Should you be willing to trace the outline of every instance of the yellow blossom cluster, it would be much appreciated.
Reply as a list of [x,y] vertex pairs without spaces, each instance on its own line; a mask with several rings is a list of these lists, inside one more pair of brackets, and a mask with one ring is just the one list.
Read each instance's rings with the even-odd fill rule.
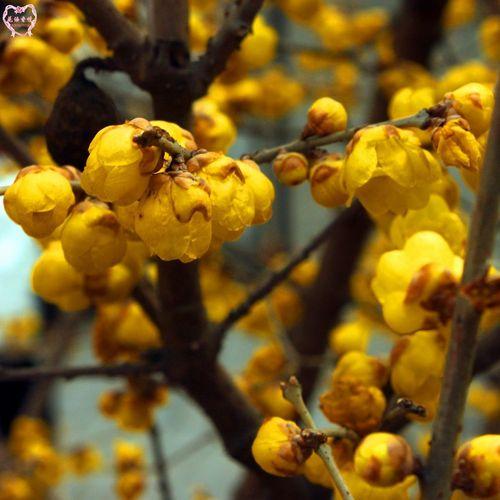
[[139,445],[123,440],[120,440],[115,443],[114,452],[114,465],[116,477],[115,490],[117,495],[120,500],[138,500],[144,491],[146,486],[146,479],[147,475],[144,451]]

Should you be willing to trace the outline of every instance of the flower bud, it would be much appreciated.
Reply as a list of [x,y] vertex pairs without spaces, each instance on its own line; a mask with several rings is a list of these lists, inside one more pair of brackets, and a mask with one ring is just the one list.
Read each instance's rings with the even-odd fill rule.
[[386,406],[386,401],[384,395],[381,390],[376,387],[368,387],[352,377],[342,377],[332,385],[332,389],[321,395],[320,400],[320,408],[325,415],[330,421],[349,428],[360,434],[364,435],[376,429],[380,425]]
[[286,152],[278,155],[273,163],[273,170],[279,182],[288,186],[295,186],[300,184],[308,178],[309,168],[309,163],[307,159],[303,154],[294,152]]
[[470,83],[446,94],[445,98],[451,100],[453,107],[461,117],[462,117],[469,123],[471,132],[478,137],[488,130],[490,127],[492,113],[495,102],[495,98],[492,90],[485,85],[478,83]]
[[83,41],[84,35],[84,27],[76,15],[66,15],[68,16],[55,17],[49,20],[44,27],[42,35],[47,42],[61,52],[66,53],[70,53]]
[[311,193],[316,202],[323,206],[331,208],[339,206],[344,204],[348,201],[349,197],[343,186],[342,181],[343,159],[339,158],[335,155],[329,155],[314,163],[309,175]]
[[33,267],[31,279],[32,287],[33,291],[49,303],[55,304],[64,311],[73,311],[82,310],[90,306],[90,301],[85,292],[85,280],[83,275],[78,272],[66,261],[60,242],[52,242],[44,251],[38,259]]
[[125,255],[127,244],[123,230],[114,212],[103,204],[85,201],[75,206],[62,229],[61,236],[62,246],[66,260],[77,270],[86,274],[98,274],[120,262]]
[[135,228],[137,233],[149,249],[163,260],[174,260],[178,259],[185,263],[201,257],[208,250],[211,239],[211,223],[212,209],[210,198],[209,189],[205,183],[186,172],[178,175],[171,175],[167,173],[159,174],[152,177],[149,188],[140,201],[137,210],[135,221]]
[[481,44],[484,52],[488,58],[495,62],[500,62],[500,47],[498,41],[500,38],[500,15],[490,15],[482,23],[480,29],[480,34]]
[[406,441],[400,436],[393,434],[381,432],[377,432],[366,436],[356,449],[354,457],[354,469],[356,473],[371,485],[385,487],[392,486],[403,481],[408,475],[412,474],[415,464],[414,456],[410,447]]
[[452,166],[478,172],[482,164],[484,153],[484,148],[470,131],[469,123],[461,118],[456,118],[448,121],[441,127],[436,128],[432,135],[432,143],[434,148],[445,165]]
[[477,437],[463,444],[458,450],[455,457],[455,469],[453,477],[453,486],[463,491],[468,495],[475,498],[497,498],[500,493],[500,435],[496,435],[491,434]]
[[329,345],[333,352],[340,356],[352,351],[358,351],[365,352],[368,346],[371,334],[371,330],[373,326],[370,322],[362,317],[360,317],[353,320],[341,324],[333,328],[330,332]]
[[331,134],[345,129],[347,124],[347,113],[344,107],[340,102],[328,97],[323,97],[314,102],[308,111],[308,120],[303,135],[305,137],[314,135],[323,136]]
[[39,238],[47,237],[59,226],[64,222],[71,206],[75,203],[75,199],[70,182],[71,172],[62,168],[51,166],[31,166],[20,170],[14,182],[7,190],[4,196],[4,206],[7,213],[12,220],[20,225],[28,235]]
[[200,148],[218,152],[226,152],[234,142],[237,134],[236,128],[230,117],[217,108],[212,109],[199,100],[194,106],[193,131],[196,141]]
[[386,366],[380,361],[377,358],[358,351],[352,351],[342,356],[338,362],[332,374],[332,383],[334,384],[343,377],[348,376],[357,380],[367,386],[383,387],[387,381],[388,377],[388,371]]
[[82,187],[89,195],[94,196],[103,201],[115,203],[119,205],[128,205],[139,199],[147,188],[150,176],[161,164],[160,159],[161,153],[159,149],[155,147],[141,148],[133,139],[137,136],[151,124],[147,120],[141,119],[136,119],[121,125],[114,125],[106,127],[96,134],[89,147],[90,154],[81,179]]
[[284,477],[296,475],[300,473],[300,467],[311,454],[311,450],[306,451],[299,446],[297,440],[300,436],[301,432],[300,428],[292,421],[288,421],[278,417],[272,417],[264,422],[259,429],[252,446],[252,453],[255,460],[262,469],[270,474]]

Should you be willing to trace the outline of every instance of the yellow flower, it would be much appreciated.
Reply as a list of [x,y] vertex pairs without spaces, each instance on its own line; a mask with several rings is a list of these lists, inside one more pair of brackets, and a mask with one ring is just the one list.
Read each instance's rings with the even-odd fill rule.
[[128,361],[138,359],[144,350],[160,347],[161,343],[159,331],[144,312],[140,305],[132,300],[127,302],[102,305],[97,308],[97,315],[94,326],[92,339],[94,353],[98,359],[107,363],[115,361]]
[[286,152],[278,155],[273,162],[273,170],[279,182],[288,186],[295,186],[300,184],[307,180],[309,173],[309,163],[307,159],[303,154],[295,152]]
[[442,126],[437,128],[433,131],[432,138],[433,147],[445,165],[452,166],[478,172],[482,164],[484,153],[484,148],[471,132],[467,121],[461,118],[456,118],[448,121]]
[[[460,191],[459,187],[457,183],[447,170],[443,169],[440,178],[431,185],[431,193],[438,195],[446,201],[450,209],[457,209],[459,205],[460,197]],[[466,171],[461,171],[462,174]]]
[[443,198],[435,194],[432,194],[427,205],[423,208],[419,210],[410,210],[404,215],[400,215],[395,217],[392,222],[389,231],[391,240],[397,248],[403,248],[407,239],[417,232],[426,230],[433,231],[441,235],[447,242],[455,254],[462,255],[464,250],[467,234],[467,230],[465,225],[458,214],[451,211]]
[[443,22],[445,27],[449,29],[456,28],[473,20],[476,12],[476,0],[450,0],[445,9]]
[[500,395],[494,386],[488,386],[483,384],[473,383],[468,393],[468,405],[469,405],[483,414],[486,419],[491,421],[498,418],[500,415]]
[[[392,120],[412,115],[423,109],[433,106],[436,102],[435,91],[433,87],[420,87],[416,88],[410,87],[403,87],[396,92],[392,97],[389,104],[388,111],[389,118]],[[416,128],[408,128],[416,134],[423,143],[428,143],[430,139],[429,131]]]
[[278,35],[275,29],[267,23],[262,16],[257,16],[252,26],[251,34],[245,38],[239,51],[234,52],[239,64],[246,70],[253,70],[261,68],[267,65],[274,59],[278,42]]
[[342,323],[338,326],[333,328],[330,332],[329,343],[331,348],[336,354],[340,356],[349,352],[357,351],[366,352],[371,335],[372,323],[361,316],[350,321]]
[[83,275],[77,271],[66,261],[62,248],[61,243],[56,241],[50,244],[44,251],[38,259],[33,268],[31,280],[33,291],[48,302],[56,304],[60,308],[65,311],[73,311],[85,309],[90,306],[90,301],[85,292],[85,279]]
[[352,23],[352,30],[354,38],[356,44],[360,45],[368,43],[372,41],[388,23],[388,14],[385,10],[378,8],[373,8],[371,9],[357,10],[353,13],[351,21]]
[[478,137],[487,131],[490,126],[492,113],[495,101],[495,98],[492,89],[485,85],[480,83],[470,83],[446,94],[445,98],[451,101],[454,109],[469,123],[471,132]]
[[117,477],[115,488],[118,497],[123,500],[134,500],[138,499],[145,489],[146,483],[146,467],[144,453],[143,449],[138,445],[121,440],[115,442],[114,453],[114,466],[116,471]]
[[342,103],[328,97],[323,97],[315,101],[308,110],[308,118],[305,130],[303,136],[309,136],[313,135],[322,136],[331,134],[345,129],[347,125],[347,113]]
[[[182,146],[187,149],[191,151],[198,149],[197,145],[192,134],[187,130],[174,123],[161,120],[154,120],[150,121],[151,125],[156,126],[162,129],[168,133],[172,138]],[[170,163],[171,159],[170,155],[166,152],[164,155],[164,161],[168,164]]]
[[89,147],[90,154],[81,179],[82,187],[89,195],[94,196],[103,201],[113,202],[119,205],[128,205],[139,199],[147,189],[151,174],[160,167],[160,150],[155,147],[141,148],[133,141],[134,137],[140,134],[150,123],[143,119],[135,119],[125,124],[105,127],[93,139]]
[[442,236],[432,231],[421,231],[411,236],[406,242],[402,250],[395,250],[384,253],[378,263],[375,276],[372,282],[372,288],[382,308],[385,321],[396,333],[409,333],[422,329],[430,329],[439,324],[440,317],[438,313],[425,308],[421,305],[443,286],[447,286],[458,282],[462,273],[463,260],[452,252],[449,246]]
[[320,396],[320,408],[325,415],[330,421],[349,428],[362,435],[366,434],[376,429],[380,425],[386,406],[386,401],[384,395],[380,389],[376,387],[368,387],[352,377],[344,377],[337,380],[331,387],[332,388]]
[[239,238],[246,228],[252,224],[255,216],[255,205],[252,189],[247,185],[243,174],[234,160],[219,153],[207,153],[197,155],[188,162],[188,169],[206,181],[210,188],[210,200],[212,207],[212,234],[215,239],[221,241],[233,241]]
[[471,82],[474,82],[486,84],[494,84],[496,77],[496,72],[483,63],[478,61],[469,61],[459,65],[453,66],[446,71],[438,83],[436,90],[436,95],[438,99],[442,98],[445,94]]
[[208,188],[205,183],[188,173],[177,174],[161,173],[153,176],[148,189],[140,201],[135,220],[135,228],[137,233],[149,249],[163,260],[174,260],[178,259],[185,263],[201,257],[208,250],[211,239],[211,225],[212,207]]
[[388,212],[403,213],[407,210],[422,208],[427,203],[429,196],[429,185],[440,177],[440,166],[429,152],[421,148],[419,139],[410,131],[399,129],[390,125],[383,125],[364,128],[357,132],[347,147],[343,173],[344,186],[351,200],[355,195],[368,210],[375,215],[381,215]]
[[345,51],[353,46],[355,37],[350,18],[338,8],[334,6],[323,3],[309,23],[308,26],[317,34],[320,39],[322,44],[330,51],[339,52]]
[[493,15],[486,18],[482,23],[480,27],[480,38],[482,47],[484,52],[489,59],[496,62],[500,61],[500,15]]
[[350,377],[367,386],[373,386],[382,388],[388,380],[388,371],[386,366],[377,358],[358,351],[352,351],[343,355],[339,360],[332,374],[332,385],[346,377]]
[[206,48],[207,43],[213,32],[213,24],[203,12],[201,12],[197,9],[190,9],[189,16],[189,25],[190,47],[194,52],[203,52]]
[[406,477],[412,473],[415,467],[415,460],[411,449],[407,442],[400,436],[394,434],[382,432],[375,432],[364,438],[355,451],[354,460],[354,470],[358,475],[370,484],[381,487],[392,486],[403,481]]
[[193,132],[199,147],[212,151],[226,152],[234,142],[237,134],[236,128],[230,117],[217,108],[212,108],[201,100],[195,103],[193,113]]
[[146,487],[146,478],[147,476],[145,471],[138,471],[132,470],[119,475],[118,476],[116,481],[115,490],[117,495],[120,500],[138,500],[143,493]]
[[76,448],[66,455],[66,462],[70,471],[77,476],[84,476],[99,471],[102,465],[102,454],[95,448],[88,445],[84,445]]
[[20,225],[27,234],[31,236],[41,238],[49,236],[54,230],[64,222],[71,206],[75,203],[75,199],[70,182],[71,172],[62,168],[51,166],[31,166],[23,169],[19,172],[14,182],[7,190],[4,196],[4,206],[7,213],[12,220]]
[[298,475],[300,472],[300,467],[311,454],[311,450],[308,451],[301,448],[297,442],[297,438],[300,437],[301,429],[292,421],[288,421],[278,417],[272,417],[264,422],[259,429],[252,446],[252,453],[255,460],[262,469],[270,474],[284,477]]
[[315,16],[320,9],[323,3],[323,0],[277,0],[279,7],[293,20],[299,23],[303,23],[308,21]]
[[305,260],[300,264],[296,266],[290,274],[290,280],[295,284],[302,287],[308,287],[312,285],[316,279],[318,275],[320,268],[318,261],[312,258],[310,258]]
[[136,444],[122,440],[117,440],[114,445],[114,463],[115,469],[119,472],[125,472],[134,469],[140,469],[144,468],[146,463],[143,448]]
[[124,233],[116,216],[106,205],[85,200],[74,207],[61,232],[61,243],[66,260],[76,269],[86,274],[99,274],[121,261],[125,254],[127,245]]
[[[479,187],[479,183],[480,175],[482,167],[482,163],[479,163],[479,170],[464,169],[460,169],[460,173],[463,179],[472,191],[477,192]],[[488,140],[489,135],[489,131],[479,137],[477,141],[481,152],[485,152]],[[482,162],[482,157],[480,161]]]
[[453,477],[453,485],[467,494],[476,498],[496,498],[500,493],[500,435],[489,434],[477,437],[463,444],[458,450],[455,457],[455,469]]
[[344,165],[344,160],[335,154],[330,154],[313,163],[313,165],[309,173],[309,178],[311,193],[316,202],[323,206],[331,208],[345,204],[348,200],[349,196],[345,190],[342,182],[342,178]]
[[121,226],[127,237],[132,240],[138,240],[139,238],[135,230],[135,218],[139,204],[139,202],[137,201],[129,205],[114,205],[113,210]]
[[66,16],[56,17],[49,19],[43,28],[43,37],[49,44],[61,52],[66,53],[70,53],[81,44],[84,38],[84,27],[76,15],[68,15]]
[[237,165],[244,177],[246,183],[253,194],[254,202],[255,214],[251,225],[263,224],[269,221],[272,215],[272,207],[275,197],[275,190],[273,185],[269,178],[264,174],[256,163],[248,159],[240,160],[236,161]]
[[432,419],[434,415],[440,390],[446,352],[446,340],[441,332],[434,330],[418,331],[410,336],[405,336],[396,342],[391,353],[391,383],[395,393],[399,396],[408,398],[425,407],[427,412],[427,419]]
[[23,478],[23,477],[12,472],[5,471],[0,473],[0,500],[31,500],[35,498],[35,494],[27,479]]
[[421,87],[432,87],[435,83],[433,76],[421,65],[411,61],[401,61],[386,70],[381,72],[379,76],[379,83],[388,99],[400,89],[406,87],[420,88]]

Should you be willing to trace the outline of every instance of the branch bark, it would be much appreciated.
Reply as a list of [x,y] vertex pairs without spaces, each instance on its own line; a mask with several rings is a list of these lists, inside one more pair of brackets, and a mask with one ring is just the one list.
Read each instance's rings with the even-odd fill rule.
[[[465,296],[459,295],[455,307],[452,322],[452,331],[437,414],[433,428],[433,435],[426,470],[423,493],[426,500],[433,500],[438,498],[446,499],[451,496],[451,479],[454,449],[460,431],[469,383],[471,379],[474,361],[480,314]],[[500,120],[500,103],[497,99],[494,111],[487,149],[481,174],[480,185],[469,231],[468,245],[461,285],[466,285],[483,277],[487,273],[493,248],[500,196]],[[496,96],[500,95],[500,79],[496,86]]]
[[159,495],[161,500],[172,500],[172,495],[170,485],[168,479],[167,464],[161,438],[161,433],[158,424],[154,423],[149,432],[150,439],[153,456]]
[[224,15],[224,22],[214,37],[209,41],[206,52],[201,56],[199,60],[193,63],[194,74],[199,75],[200,80],[197,98],[203,96],[212,82],[225,68],[230,57],[240,46],[245,37],[251,32],[253,22],[263,5],[264,0],[233,0],[227,9]]
[[3,151],[6,155],[10,157],[22,167],[35,164],[36,162],[27,148],[18,138],[8,132],[2,127],[0,125],[0,151]]

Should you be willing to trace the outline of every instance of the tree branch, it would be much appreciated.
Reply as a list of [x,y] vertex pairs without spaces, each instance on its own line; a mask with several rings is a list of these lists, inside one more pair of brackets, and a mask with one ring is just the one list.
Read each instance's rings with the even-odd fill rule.
[[69,380],[85,376],[94,376],[115,377],[128,376],[140,374],[160,372],[164,369],[162,365],[158,364],[142,363],[121,363],[119,364],[79,366],[71,367],[40,367],[20,369],[7,369],[0,366],[0,383],[5,382],[21,380],[44,380],[58,378]]
[[337,218],[329,224],[317,235],[301,250],[280,270],[271,274],[265,283],[252,292],[244,302],[232,309],[226,317],[215,329],[210,336],[214,346],[214,352],[217,353],[221,348],[226,334],[233,325],[240,319],[245,316],[256,303],[268,295],[280,284],[287,279],[292,271],[300,264],[309,257],[311,253],[324,243],[337,228],[338,225]]
[[[452,323],[452,332],[447,357],[437,415],[434,422],[432,442],[426,469],[423,498],[430,500],[438,498],[447,499],[451,494],[451,478],[454,449],[461,426],[468,388],[471,379],[479,324],[481,313],[477,311],[465,296],[459,295],[455,306]],[[498,99],[494,110],[488,144],[482,169],[479,189],[468,236],[468,245],[462,279],[462,287],[485,276],[487,272],[493,248],[500,196],[500,120],[500,103]],[[500,95],[500,80],[497,80],[496,95]]]
[[253,22],[262,7],[264,0],[233,0],[225,13],[224,21],[219,30],[209,42],[205,53],[199,59],[192,64],[193,72],[199,79],[200,88],[197,93],[197,97],[203,96],[212,82],[225,68],[230,57],[240,46],[245,37],[251,32]]
[[161,500],[172,500],[172,495],[170,485],[168,479],[167,464],[161,438],[161,434],[157,423],[154,423],[149,432],[150,441],[153,454],[154,464],[156,472],[159,496]]
[[27,148],[18,138],[8,132],[2,127],[0,125],[0,150],[10,157],[22,167],[37,163]]

